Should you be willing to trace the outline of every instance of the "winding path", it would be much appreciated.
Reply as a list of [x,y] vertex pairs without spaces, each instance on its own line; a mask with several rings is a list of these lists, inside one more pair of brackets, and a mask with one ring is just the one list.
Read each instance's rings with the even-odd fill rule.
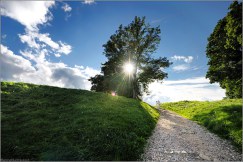
[[203,127],[199,125],[194,122],[184,118],[170,111],[162,110],[160,118],[154,131],[152,136],[149,138],[148,143],[145,149],[145,154],[142,155],[142,159],[145,161],[204,161],[202,160],[211,161],[241,161],[242,155],[234,150],[233,146],[227,141],[220,138],[214,134],[211,133]]

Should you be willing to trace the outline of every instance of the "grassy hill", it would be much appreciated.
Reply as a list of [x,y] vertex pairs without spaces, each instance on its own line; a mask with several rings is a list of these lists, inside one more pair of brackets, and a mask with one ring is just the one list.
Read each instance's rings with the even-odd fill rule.
[[1,159],[47,160],[61,160],[65,161],[78,160],[137,160],[142,152],[147,139],[150,135],[156,124],[159,114],[154,108],[145,103],[123,97],[113,96],[103,93],[96,93],[83,90],[68,89],[53,87],[21,83],[1,82]]
[[165,109],[173,111],[182,116],[195,121],[200,124],[204,126],[211,131],[217,134],[221,137],[230,140],[241,152],[242,148],[242,99],[228,99],[230,100],[225,100],[209,102],[208,101],[204,102],[196,101],[185,101],[170,103],[165,103],[160,106]]

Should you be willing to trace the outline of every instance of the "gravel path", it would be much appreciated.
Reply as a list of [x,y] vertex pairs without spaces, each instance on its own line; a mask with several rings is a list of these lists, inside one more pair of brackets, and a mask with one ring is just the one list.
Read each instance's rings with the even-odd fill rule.
[[242,155],[234,150],[233,146],[229,142],[222,139],[206,130],[205,128],[199,125],[194,122],[177,115],[171,111],[163,110],[161,114],[160,118],[154,131],[152,136],[149,138],[148,143],[145,149],[145,154],[142,155],[142,159],[145,161],[204,161],[202,160],[211,161],[241,161]]

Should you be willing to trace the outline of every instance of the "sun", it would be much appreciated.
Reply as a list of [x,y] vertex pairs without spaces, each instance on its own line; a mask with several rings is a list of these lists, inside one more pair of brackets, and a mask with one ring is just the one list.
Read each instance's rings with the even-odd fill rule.
[[130,74],[134,71],[134,67],[132,63],[128,62],[129,63],[125,63],[123,67],[125,73]]

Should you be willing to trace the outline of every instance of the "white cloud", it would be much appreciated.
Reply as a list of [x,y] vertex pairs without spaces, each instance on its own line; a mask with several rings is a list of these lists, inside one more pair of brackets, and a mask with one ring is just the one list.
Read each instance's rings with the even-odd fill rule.
[[71,53],[72,49],[72,47],[66,43],[64,43],[61,41],[56,42],[51,39],[49,33],[46,33],[42,34],[37,32],[31,31],[26,31],[26,33],[21,35],[20,33],[19,36],[22,43],[27,43],[28,46],[34,49],[38,50],[42,49],[46,49],[47,47],[47,46],[51,48],[51,50],[54,54],[56,57],[60,57],[62,53],[63,54],[67,55]]
[[62,9],[65,13],[65,17],[64,18],[66,22],[71,16],[71,13],[70,13],[72,9],[70,6],[71,5],[66,4],[68,3],[60,2],[63,4],[61,8],[62,8]]
[[54,54],[56,57],[60,57],[62,56],[58,53]]
[[171,57],[171,59],[177,61],[181,61],[181,60],[187,63],[191,63],[193,59],[193,56],[181,56],[173,55],[175,56]]
[[159,18],[161,19],[155,19],[151,21],[151,24],[159,23],[163,20],[165,19],[163,18]]
[[[15,54],[5,46],[1,45],[2,58],[0,59],[1,71],[1,81],[9,81],[24,82],[38,84],[55,86],[69,88],[85,89],[89,90],[91,88],[91,84],[88,80],[90,77],[100,73],[99,71],[89,67],[83,68],[82,69],[78,68],[83,66],[74,67],[70,67],[63,63],[54,63],[46,60],[45,57],[48,51],[42,50],[40,54],[30,53],[27,51],[21,52],[22,56]],[[32,64],[29,60],[33,60],[33,64]]]
[[2,59],[0,59],[1,71],[2,69],[1,77],[1,81],[9,81],[24,82],[56,86],[70,88],[90,89],[91,83],[87,80],[91,77],[101,72],[96,70],[89,67],[83,68],[71,67],[63,63],[56,63],[48,61],[46,57],[52,54],[59,58],[63,54],[68,54],[72,51],[72,47],[66,43],[62,41],[53,41],[51,38],[49,33],[39,33],[39,25],[42,25],[48,22],[51,18],[49,8],[54,5],[54,2],[47,1],[29,2],[22,2],[13,1],[9,2],[4,2],[1,6],[1,12],[4,15],[16,20],[25,26],[25,34],[18,34],[19,37],[22,43],[26,43],[27,47],[23,50],[20,50],[18,55],[15,54],[5,46],[1,44]]
[[69,45],[65,43],[63,43],[60,41],[59,40],[60,49],[59,47],[58,52],[62,53],[67,55],[68,54],[72,51],[72,47]]
[[85,4],[91,4],[95,2],[94,0],[83,0],[85,1],[81,3]]
[[[72,47],[66,43],[65,43],[61,41],[56,42],[52,40],[49,33],[39,33],[38,25],[42,25],[46,23],[51,20],[52,16],[51,12],[48,10],[56,3],[53,1],[34,1],[36,2],[28,1],[4,1],[1,5],[1,13],[4,15],[16,20],[25,26],[27,28],[25,29],[26,33],[24,34],[19,34],[20,39],[22,43],[26,43],[33,50],[41,50],[45,49],[46,50],[49,46],[56,57],[60,57],[62,53],[63,54],[67,55],[72,52]],[[66,8],[67,10],[71,10],[69,9],[67,4]]]
[[35,37],[31,36],[28,34],[22,35],[20,34],[18,35],[22,43],[26,43],[30,46],[28,47],[35,48],[40,48],[39,44],[36,43]]
[[27,72],[27,73],[35,71],[35,70],[34,66],[33,68],[30,61],[23,58],[23,57],[16,55],[10,50],[5,46],[1,45],[1,57],[0,61],[1,69],[1,78],[4,78],[8,80],[11,79],[15,78],[13,77],[21,73]]
[[199,70],[199,67],[193,67],[192,70]]
[[62,7],[62,8],[64,11],[65,12],[69,12],[73,9],[66,3],[65,2],[63,6]]
[[191,78],[180,80],[168,80],[164,83],[162,84],[170,85],[185,84],[205,84],[209,83],[209,80],[204,78],[205,77],[194,77],[196,78]]
[[84,67],[83,66],[75,65],[75,68],[84,69]]
[[5,34],[4,34],[0,37],[3,39],[4,39],[8,36]]
[[43,42],[50,46],[50,47],[54,49],[58,49],[59,48],[59,44],[55,42],[50,38],[48,33],[43,34],[37,33],[35,33],[31,32],[30,35],[33,34],[33,37],[37,39],[41,42]]
[[172,67],[173,70],[176,71],[185,71],[191,68],[190,67],[190,66],[186,64],[180,64],[182,65],[177,65]]
[[66,22],[71,16],[71,14],[66,14],[64,19],[65,19]]
[[143,99],[144,101],[149,103],[153,105],[155,105],[156,101],[160,99],[160,102],[173,102],[185,100],[196,100],[200,101],[213,100],[221,100],[224,96],[225,98],[225,92],[226,91],[221,88],[220,88],[219,84],[210,84],[208,79],[206,79],[203,77],[199,77],[195,78],[191,78],[182,80],[165,80],[162,84],[158,82],[151,83],[149,86],[149,90],[152,93],[148,95],[144,94]]
[[[56,57],[60,57],[62,53],[67,55],[67,54],[71,53],[72,49],[72,47],[66,43],[65,43],[61,41],[56,42],[52,40],[49,33],[39,33],[38,25],[42,25],[46,23],[51,20],[52,16],[51,12],[48,10],[56,3],[53,1],[34,1],[36,2],[30,1],[5,1],[1,3],[1,11],[2,15],[7,16],[18,21],[18,22],[22,24],[26,27],[25,29],[26,33],[24,34],[19,34],[20,39],[22,43],[26,43],[33,50],[41,50],[45,49],[46,50],[49,46]],[[65,9],[70,10],[67,5]]]
[[19,22],[23,25],[29,30],[34,31],[38,30],[38,25],[48,23],[46,22],[52,19],[52,16],[49,10],[49,8],[53,6],[56,3],[53,1],[1,1],[1,15],[10,17],[11,18],[18,21]]

